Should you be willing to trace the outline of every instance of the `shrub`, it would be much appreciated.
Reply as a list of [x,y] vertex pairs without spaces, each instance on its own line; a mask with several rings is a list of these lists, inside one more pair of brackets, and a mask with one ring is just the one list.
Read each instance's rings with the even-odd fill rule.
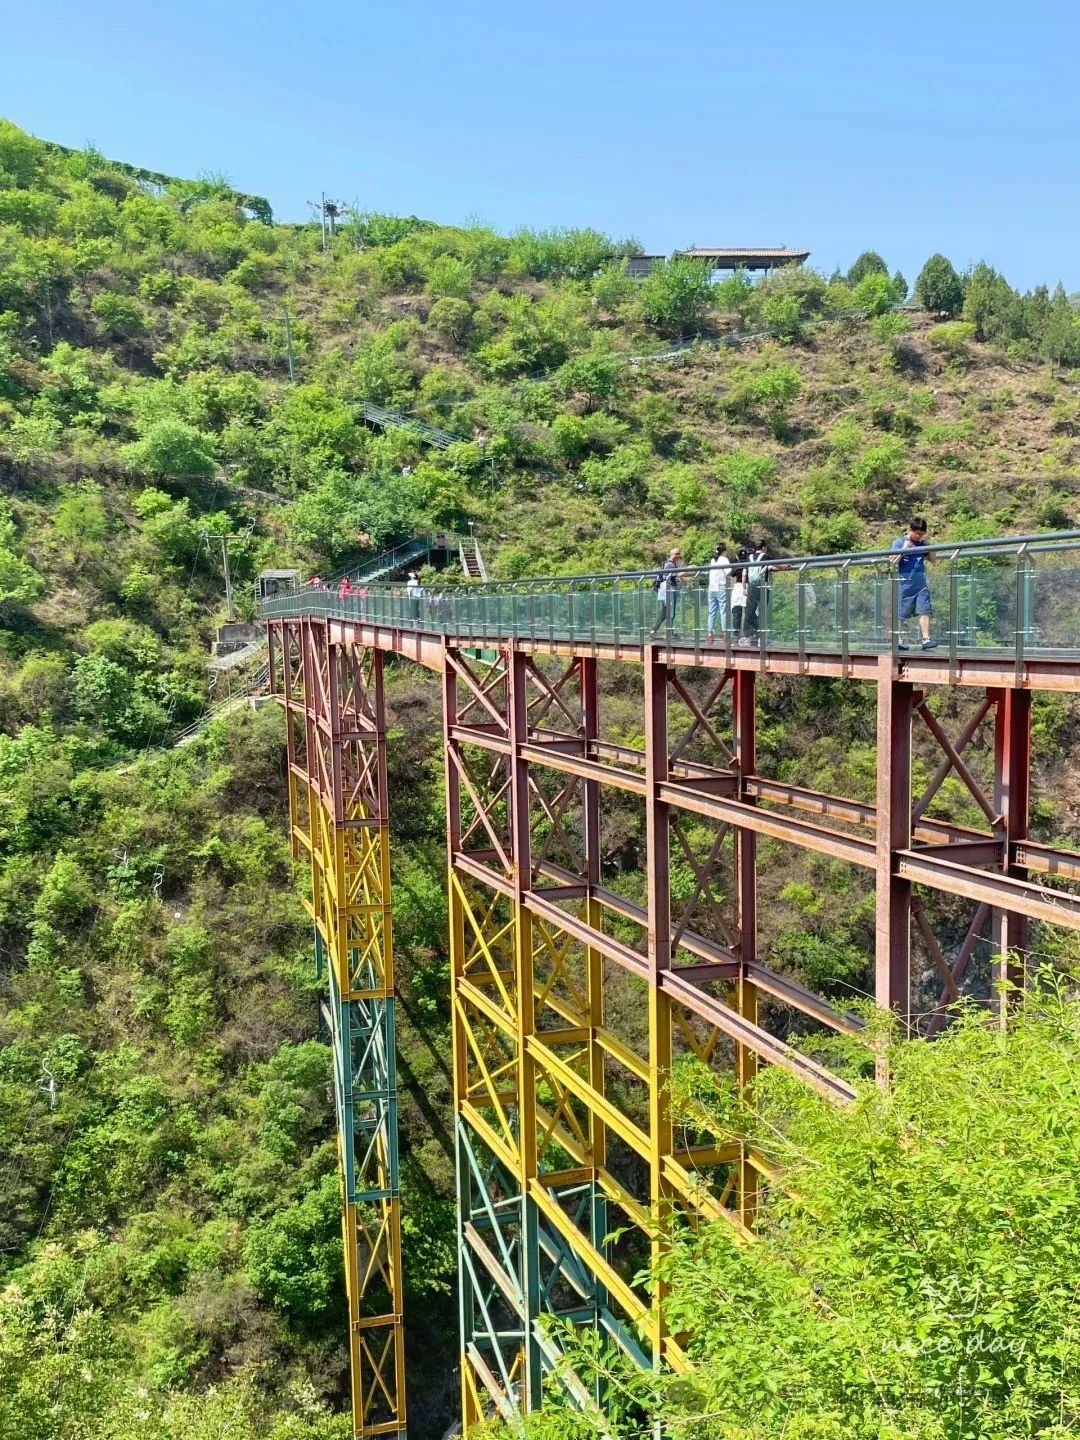
[[872,322],[871,329],[874,338],[884,343],[890,343],[908,332],[910,326],[906,316],[896,311],[888,311],[884,313],[876,314]]
[[666,508],[668,516],[681,522],[691,522],[703,518],[708,509],[709,493],[703,481],[689,465],[679,463],[668,466],[657,477],[657,488],[668,493],[670,498]]
[[687,333],[701,324],[714,299],[714,289],[708,267],[699,261],[676,255],[669,260],[658,262],[640,286],[640,299],[644,315],[650,322]]
[[103,654],[89,654],[76,659],[73,675],[73,688],[76,711],[81,718],[98,726],[112,738],[122,739],[129,735],[132,717],[133,691],[132,677],[125,667]]
[[556,372],[551,381],[555,393],[570,397],[576,396],[583,400],[588,410],[596,409],[601,403],[614,397],[620,388],[624,373],[625,363],[622,357],[601,345],[594,344],[590,350],[567,360]]
[[52,458],[59,446],[62,427],[58,419],[52,415],[41,411],[29,414],[17,414],[12,420],[8,448],[15,459],[33,464],[39,464]]
[[149,273],[143,276],[139,284],[139,293],[144,300],[154,304],[170,304],[179,298],[182,290],[182,284],[178,275],[169,270],[161,269]]
[[801,389],[802,383],[800,373],[793,365],[781,363],[747,371],[737,378],[726,400],[727,407],[734,415],[757,415],[766,420],[779,438],[784,428],[787,409]]
[[461,260],[451,255],[440,255],[433,260],[428,269],[426,289],[432,297],[467,299],[470,293],[473,279],[471,268]]
[[44,589],[44,582],[27,560],[15,551],[15,523],[9,503],[0,499],[0,615],[10,603],[25,603],[40,596]]
[[755,290],[744,271],[739,270],[726,277],[714,287],[714,302],[720,310],[736,313],[741,325],[745,326],[755,302]]
[[717,460],[715,470],[718,482],[727,489],[735,500],[756,498],[761,492],[762,488],[775,474],[775,461],[768,455],[741,449],[732,452]]
[[642,494],[644,477],[648,472],[652,458],[648,447],[639,443],[632,443],[620,446],[605,458],[593,457],[586,459],[581,466],[581,475],[591,493],[600,498],[616,490],[627,498],[636,498]]
[[245,1247],[245,1262],[250,1282],[278,1308],[299,1322],[309,1322],[337,1304],[341,1281],[340,1197],[336,1174],[327,1174],[302,1200],[275,1213],[267,1222],[249,1231]]
[[762,318],[766,326],[775,332],[780,339],[791,340],[795,338],[801,333],[803,322],[803,313],[801,299],[794,293],[775,293],[764,296],[761,303]]
[[635,282],[628,277],[626,258],[608,262],[601,267],[592,280],[592,295],[600,307],[611,312],[634,292]]
[[415,216],[402,217],[366,211],[352,212],[342,231],[361,245],[367,247],[389,247],[412,235],[432,228],[432,222],[421,220]]
[[513,273],[527,275],[540,279],[588,279],[611,261],[618,247],[609,237],[591,229],[554,229],[539,231],[523,228],[513,236],[510,243],[507,266]]
[[864,451],[853,464],[851,471],[851,480],[856,487],[871,493],[890,490],[902,470],[903,448],[899,440],[889,439]]
[[876,317],[884,315],[895,303],[896,298],[892,283],[886,273],[874,270],[867,273],[853,290],[852,299],[856,308]]
[[0,182],[15,187],[25,188],[32,185],[47,153],[43,143],[20,129],[8,120],[0,119]]
[[962,320],[938,325],[931,329],[928,337],[931,344],[954,358],[961,358],[969,354],[969,345],[975,334],[975,325]]
[[843,510],[828,514],[815,516],[803,523],[799,532],[799,548],[803,554],[836,554],[851,551],[859,546],[863,533],[863,523],[853,511]]

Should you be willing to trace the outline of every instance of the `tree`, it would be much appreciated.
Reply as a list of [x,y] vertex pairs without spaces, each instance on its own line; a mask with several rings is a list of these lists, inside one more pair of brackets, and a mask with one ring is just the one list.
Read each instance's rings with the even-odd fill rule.
[[677,255],[668,260],[657,262],[640,286],[640,299],[643,312],[648,320],[655,324],[675,329],[684,334],[699,326],[703,320],[714,299],[714,289],[708,267],[700,261]]
[[122,665],[101,653],[82,656],[74,663],[73,684],[76,709],[81,718],[99,726],[110,737],[120,739],[129,737],[133,715],[134,688],[131,673]]
[[861,253],[853,263],[847,272],[846,281],[848,287],[854,290],[867,275],[874,274],[888,275],[886,262],[880,254],[870,249]]
[[1062,294],[1051,302],[1040,343],[1040,352],[1054,364],[1069,367],[1080,366],[1080,319]]
[[892,282],[896,297],[897,303],[902,303],[908,298],[909,292],[909,287],[905,277],[898,269],[892,276]]
[[718,309],[735,313],[741,325],[745,325],[754,303],[755,291],[745,272],[740,270],[726,277],[715,286],[714,301]]
[[142,333],[145,329],[145,321],[139,306],[130,296],[111,290],[105,290],[98,293],[91,302],[90,311],[100,323],[108,336],[126,338]]
[[979,262],[971,271],[966,282],[962,318],[974,325],[976,336],[981,340],[999,339],[1007,342],[1022,338],[1026,332],[1025,308],[1020,296],[997,271],[984,262]]
[[0,185],[24,188],[32,185],[46,156],[46,148],[42,142],[23,131],[6,119],[0,119]]
[[437,300],[431,308],[428,317],[429,323],[447,343],[459,346],[467,339],[472,327],[472,309],[467,300],[448,295]]
[[311,1320],[337,1303],[341,1282],[340,1198],[337,1174],[329,1173],[299,1202],[276,1212],[266,1223],[249,1231],[245,1255],[248,1272],[253,1284],[280,1308],[300,1322]]
[[569,359],[556,371],[551,383],[556,392],[566,396],[580,396],[587,411],[593,410],[616,394],[621,386],[625,365],[621,356],[601,346],[595,346],[588,351]]
[[720,1223],[678,1242],[668,1277],[673,1287],[668,1320],[693,1336],[694,1378],[671,1385],[664,1416],[673,1421],[719,1410],[724,1418],[710,1436],[809,1434],[820,1440],[877,1440],[883,1436],[1066,1436],[1080,1405],[1080,1353],[1074,1339],[1080,1319],[1080,1211],[1069,1158],[1080,1130],[1080,1095],[1076,1083],[1078,1006],[1049,996],[1032,1000],[1007,1033],[989,1030],[975,1007],[934,1044],[896,1042],[888,1046],[889,1091],[865,1083],[851,1109],[836,1110],[778,1071],[755,1090],[754,1113],[738,1119],[725,1092],[685,1079],[688,1114],[720,1119],[725,1134],[768,1135],[786,1183],[771,1190],[758,1217],[756,1246],[734,1246]]
[[949,260],[943,254],[935,253],[926,261],[916,281],[914,294],[916,301],[924,306],[930,312],[952,317],[960,313],[964,300],[964,286],[962,280]]
[[132,466],[154,476],[168,478],[210,477],[214,472],[216,467],[212,451],[213,441],[210,437],[179,418],[171,417],[157,421],[149,427],[141,440],[125,448],[125,457]]
[[44,582],[26,559],[14,549],[15,535],[15,523],[10,503],[0,500],[0,615],[11,603],[25,603],[40,596],[44,590]]

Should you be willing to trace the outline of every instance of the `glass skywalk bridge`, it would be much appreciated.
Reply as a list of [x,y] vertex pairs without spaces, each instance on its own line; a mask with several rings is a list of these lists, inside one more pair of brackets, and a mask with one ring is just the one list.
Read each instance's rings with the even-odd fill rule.
[[[660,608],[655,587],[657,571],[531,578],[433,589],[416,598],[399,585],[371,584],[362,595],[342,597],[331,591],[303,587],[262,602],[262,616],[324,615],[461,640],[557,643],[578,649],[644,647],[648,642],[744,657],[747,649],[803,654],[857,655],[921,648],[916,620],[901,620],[900,580],[893,552],[874,551],[839,555],[782,558],[770,562],[758,594],[757,625],[745,638],[733,632],[730,571],[713,642],[709,643],[708,571],[701,566],[680,568],[675,602],[657,625]],[[1010,657],[1019,668],[1030,659],[1080,660],[1080,530],[926,546],[927,575],[934,605],[933,632],[938,655]]]

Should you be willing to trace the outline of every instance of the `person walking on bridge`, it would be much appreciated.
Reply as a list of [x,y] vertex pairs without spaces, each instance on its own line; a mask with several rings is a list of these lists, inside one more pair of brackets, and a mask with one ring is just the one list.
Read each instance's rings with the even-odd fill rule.
[[678,593],[680,582],[678,571],[682,552],[676,547],[671,550],[668,557],[654,581],[657,604],[656,620],[650,638],[655,637],[665,626],[669,628],[674,627],[677,611]]
[[410,602],[411,618],[418,623],[421,616],[422,603],[425,593],[416,571],[411,571],[408,576],[406,592]]
[[[927,522],[922,516],[911,517],[906,534],[896,538],[890,548],[898,573],[899,601],[898,619],[903,623],[913,615],[917,616],[922,637],[922,650],[937,648],[938,642],[932,638],[932,602],[925,568],[927,560],[933,561],[933,556],[922,552],[926,544]],[[899,650],[908,649],[907,645],[900,643]]]
[[727,587],[731,564],[726,554],[724,545],[721,541],[716,547],[708,567],[707,614],[707,643],[712,644],[718,627],[723,634],[727,626]]
[[766,541],[762,539],[754,545],[749,554],[747,572],[747,600],[744,621],[746,637],[751,640],[759,633],[763,600],[767,614],[769,567],[767,563],[768,550]]

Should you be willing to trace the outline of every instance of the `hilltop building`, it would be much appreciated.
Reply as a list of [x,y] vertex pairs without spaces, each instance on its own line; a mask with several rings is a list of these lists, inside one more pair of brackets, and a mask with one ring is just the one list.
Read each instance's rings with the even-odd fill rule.
[[[774,268],[803,264],[809,258],[810,250],[781,247],[699,247],[695,246],[673,254],[709,263],[712,272],[741,270],[768,274]],[[643,279],[650,274],[656,263],[669,257],[652,254],[639,254],[627,256],[627,272],[630,278]]]

